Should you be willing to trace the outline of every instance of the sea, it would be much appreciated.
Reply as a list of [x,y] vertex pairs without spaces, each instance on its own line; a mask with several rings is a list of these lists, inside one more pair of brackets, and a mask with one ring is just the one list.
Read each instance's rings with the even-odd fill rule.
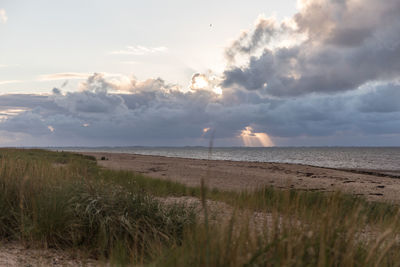
[[215,147],[211,149],[207,147],[70,147],[64,148],[51,148],[54,150],[58,150],[82,152],[103,152],[126,153],[172,157],[201,159],[224,160],[238,161],[261,162],[293,163],[324,167],[346,169],[378,170],[387,171],[392,171],[395,173],[400,173],[400,147]]

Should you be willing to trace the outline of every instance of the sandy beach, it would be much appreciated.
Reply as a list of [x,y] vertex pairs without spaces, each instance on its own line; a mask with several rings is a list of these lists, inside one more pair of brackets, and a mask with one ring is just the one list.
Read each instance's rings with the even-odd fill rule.
[[[212,160],[191,159],[119,153],[81,152],[83,154],[95,156],[101,166],[112,169],[133,171],[151,177],[176,181],[191,186],[198,186],[203,177],[208,187],[226,190],[250,190],[266,186],[273,186],[277,188],[289,188],[301,190],[330,192],[335,191],[341,191],[356,195],[364,196],[370,200],[400,203],[400,180],[396,173],[389,173],[367,170],[344,170],[316,167],[304,165],[280,163],[269,163],[247,162]],[[103,156],[107,160],[100,160]]]

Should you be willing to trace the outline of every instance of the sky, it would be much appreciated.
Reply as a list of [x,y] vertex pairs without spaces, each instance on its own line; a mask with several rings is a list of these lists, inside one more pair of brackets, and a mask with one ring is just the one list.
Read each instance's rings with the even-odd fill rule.
[[60,1],[40,0],[36,1],[4,0],[0,2],[0,146],[187,146],[208,145],[210,138],[214,139],[214,146],[400,146],[400,15],[400,0],[353,0],[211,1],[155,1],[92,0],[80,1]]

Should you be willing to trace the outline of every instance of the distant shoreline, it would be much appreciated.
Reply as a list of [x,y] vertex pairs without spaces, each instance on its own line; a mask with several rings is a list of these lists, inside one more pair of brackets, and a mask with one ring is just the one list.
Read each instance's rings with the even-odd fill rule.
[[[367,147],[361,148],[340,147],[286,148],[280,148],[275,147],[271,148],[213,148],[211,156],[212,160],[220,160],[254,162],[285,163],[299,164],[312,166],[346,170],[354,170],[366,172],[378,172],[395,178],[400,175],[400,148],[384,148],[386,147],[376,148]],[[165,148],[161,147],[147,148],[140,148],[126,147],[124,148],[82,148],[60,149],[65,151],[86,152],[121,153],[160,156],[182,158],[205,159],[209,159],[209,149],[205,147],[173,147]]]
[[192,158],[175,156],[155,155],[149,155],[133,153],[125,153],[109,151],[102,152],[82,151],[72,151],[74,152],[83,154],[90,153],[101,154],[101,153],[124,154],[140,156],[161,157],[176,159],[180,159],[182,160],[189,159],[217,161],[230,162],[256,163],[262,163],[281,164],[298,165],[302,166],[311,167],[321,168],[349,172],[361,174],[372,175],[383,177],[393,178],[400,179],[400,170],[392,170],[374,169],[352,168],[340,168],[320,166],[308,164],[300,163],[273,162],[253,161],[238,160],[222,159],[206,159]]

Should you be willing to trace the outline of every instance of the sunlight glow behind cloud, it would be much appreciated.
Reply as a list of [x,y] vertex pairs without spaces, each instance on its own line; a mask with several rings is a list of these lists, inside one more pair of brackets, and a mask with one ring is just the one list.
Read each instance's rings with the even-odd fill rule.
[[194,75],[192,79],[192,83],[191,88],[196,90],[197,89],[205,89],[209,84],[207,80],[204,75],[198,74],[200,75]]
[[274,146],[274,144],[270,138],[266,133],[260,133],[254,132],[253,128],[249,126],[246,126],[241,132],[240,136],[242,139],[245,146],[250,147],[261,147],[259,146],[266,147],[270,147]]
[[207,74],[196,73],[192,75],[191,84],[190,82],[189,89],[192,90],[207,90],[212,92],[218,95],[222,95],[223,92],[221,86],[219,85],[220,81],[219,77],[213,75],[211,72],[206,75]]

